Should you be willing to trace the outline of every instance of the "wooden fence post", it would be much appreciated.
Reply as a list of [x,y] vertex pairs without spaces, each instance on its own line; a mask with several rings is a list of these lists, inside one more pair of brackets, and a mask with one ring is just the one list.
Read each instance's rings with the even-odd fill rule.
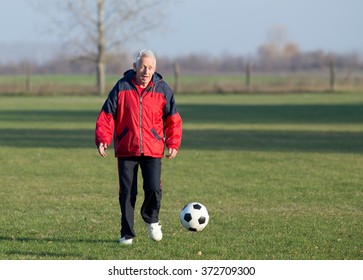
[[32,70],[31,63],[29,62],[30,63],[26,63],[26,70],[25,68],[26,73],[25,84],[25,88],[26,92],[30,92],[32,88],[31,82]]
[[175,94],[179,93],[180,89],[180,68],[178,63],[176,61],[173,65],[174,73],[174,92]]
[[335,74],[334,63],[334,59],[331,55],[329,58],[329,64],[330,80],[330,91],[333,92],[335,91]]
[[252,91],[251,80],[251,71],[252,67],[251,62],[248,62],[246,68],[246,87],[248,92],[251,92]]

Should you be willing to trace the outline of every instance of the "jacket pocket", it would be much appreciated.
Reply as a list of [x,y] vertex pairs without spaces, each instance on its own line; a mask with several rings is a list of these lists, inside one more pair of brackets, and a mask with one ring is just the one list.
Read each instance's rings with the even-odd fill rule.
[[124,129],[118,137],[118,141],[120,142],[125,135],[126,135],[129,130],[129,129],[130,128],[126,127]]
[[159,141],[161,140],[160,136],[159,136],[154,128],[152,128],[151,131],[155,138]]

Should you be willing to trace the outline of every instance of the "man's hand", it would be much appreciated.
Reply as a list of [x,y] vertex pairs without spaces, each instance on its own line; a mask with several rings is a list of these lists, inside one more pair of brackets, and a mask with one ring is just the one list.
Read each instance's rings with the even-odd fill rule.
[[171,159],[175,157],[177,155],[178,151],[179,150],[175,149],[169,148],[168,150],[168,154],[166,156],[167,159]]
[[109,146],[105,143],[100,143],[99,147],[98,145],[98,150],[99,154],[103,157],[106,157],[107,155],[105,151],[108,147]]

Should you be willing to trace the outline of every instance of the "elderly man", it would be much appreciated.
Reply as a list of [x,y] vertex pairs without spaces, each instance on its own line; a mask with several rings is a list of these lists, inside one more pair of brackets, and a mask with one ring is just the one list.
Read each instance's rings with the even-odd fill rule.
[[130,245],[135,236],[134,225],[134,214],[137,191],[137,175],[139,165],[141,170],[143,181],[144,199],[141,209],[141,215],[146,224],[151,238],[156,241],[160,241],[162,237],[161,225],[159,223],[159,213],[161,205],[162,192],[161,179],[161,163],[166,145],[168,151],[166,158],[171,159],[176,156],[181,143],[182,133],[182,120],[177,110],[174,97],[172,91],[160,74],[156,72],[156,59],[154,53],[149,50],[142,50],[138,54],[132,69],[125,72],[123,78],[118,81],[109,94],[103,106],[96,122],[95,140],[100,156],[107,157],[106,151],[114,136],[114,145],[115,153],[118,163],[119,185],[119,200],[121,211],[121,231],[120,244]]

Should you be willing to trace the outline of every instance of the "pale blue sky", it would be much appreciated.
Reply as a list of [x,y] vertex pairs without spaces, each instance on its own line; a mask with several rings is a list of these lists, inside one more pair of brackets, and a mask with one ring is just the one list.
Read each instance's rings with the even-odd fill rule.
[[[160,33],[155,33],[145,36],[145,41],[131,45],[131,52],[144,47],[153,49],[158,55],[171,56],[192,53],[205,53],[213,55],[230,54],[252,55],[256,53],[258,47],[268,41],[268,32],[274,26],[283,26],[287,31],[286,41],[297,43],[302,51],[310,51],[319,49],[329,52],[352,52],[363,53],[363,0],[225,0],[221,1],[203,0],[173,0],[167,9],[168,14],[163,22],[168,28]],[[25,46],[30,42],[46,42],[48,38],[43,32],[47,17],[42,17],[34,11],[27,0],[0,0],[0,45],[12,45]],[[0,63],[5,54],[0,55]],[[13,56],[17,50],[13,48]]]

